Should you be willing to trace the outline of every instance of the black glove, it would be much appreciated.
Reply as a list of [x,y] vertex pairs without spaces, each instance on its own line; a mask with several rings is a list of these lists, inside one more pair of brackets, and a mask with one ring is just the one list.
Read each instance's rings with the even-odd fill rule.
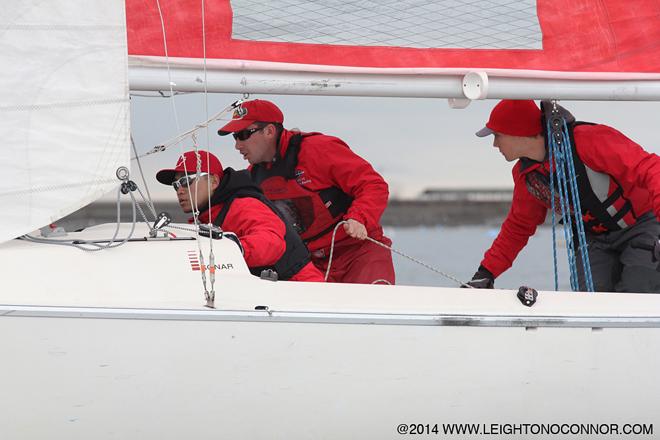
[[473,276],[471,280],[467,284],[474,288],[487,289],[494,289],[494,276],[489,270],[484,267],[480,265],[477,271]]

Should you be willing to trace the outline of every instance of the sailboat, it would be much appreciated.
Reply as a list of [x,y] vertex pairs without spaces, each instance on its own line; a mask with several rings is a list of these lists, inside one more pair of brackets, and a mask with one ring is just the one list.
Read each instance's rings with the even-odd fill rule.
[[[659,2],[648,0],[631,7],[615,0],[534,2],[434,2],[433,6],[400,0],[379,8],[369,2],[293,1],[288,2],[161,0],[125,0],[40,2],[21,0],[5,5],[0,41],[4,101],[0,123],[6,144],[0,151],[0,160],[9,176],[0,192],[3,215],[0,230],[0,346],[4,354],[0,363],[0,432],[4,438],[397,438],[416,429],[430,435],[460,424],[476,437],[508,424],[525,424],[561,434],[576,427],[582,435],[619,434],[625,425],[659,423],[660,391],[660,295],[541,291],[534,306],[523,305],[514,291],[429,287],[277,282],[252,277],[234,240],[203,237],[188,225],[168,225],[160,230],[140,222],[99,225],[61,236],[46,226],[112,190],[137,198],[130,186],[129,90],[423,97],[447,98],[458,108],[475,99],[502,98],[636,100],[660,100]],[[214,308],[205,307],[200,258],[215,253]]]

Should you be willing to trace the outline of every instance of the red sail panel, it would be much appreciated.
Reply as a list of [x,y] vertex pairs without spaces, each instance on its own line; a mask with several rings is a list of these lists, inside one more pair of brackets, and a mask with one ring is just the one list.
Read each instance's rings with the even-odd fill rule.
[[[259,61],[324,66],[343,66],[357,68],[505,69],[510,70],[565,72],[602,72],[660,74],[660,0],[638,0],[634,2],[615,0],[566,0],[538,1],[536,8],[542,39],[542,49],[480,49],[418,48],[387,46],[368,46],[244,40],[232,37],[233,16],[232,5],[229,0],[207,0],[205,4],[206,59]],[[160,0],[167,39],[168,56],[182,58],[203,58],[201,0]],[[126,0],[129,54],[136,56],[164,57],[165,53],[162,27],[156,0]]]

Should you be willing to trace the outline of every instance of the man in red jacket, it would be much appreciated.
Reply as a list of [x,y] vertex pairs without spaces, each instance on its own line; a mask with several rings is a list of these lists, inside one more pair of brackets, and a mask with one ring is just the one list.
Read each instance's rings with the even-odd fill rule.
[[[595,291],[646,292],[660,292],[660,274],[650,252],[634,245],[654,246],[660,234],[660,157],[645,150],[615,129],[604,125],[576,122],[570,113],[559,107],[568,124],[581,207]],[[473,287],[492,288],[496,277],[509,268],[530,237],[544,220],[551,205],[549,164],[547,149],[548,139],[544,123],[552,105],[544,103],[542,112],[532,100],[503,100],[495,106],[485,127],[476,134],[481,137],[494,135],[494,147],[498,148],[507,161],[518,161],[513,169],[514,187],[512,206],[499,234],[485,255],[478,270],[470,283]],[[584,280],[579,276],[580,289],[585,290]]]
[[[293,228],[285,223],[277,210],[263,195],[262,191],[253,183],[247,170],[236,171],[231,168],[223,169],[221,163],[214,155],[202,150],[185,152],[178,160],[174,168],[160,170],[156,176],[157,180],[166,185],[172,185],[175,189],[180,206],[185,213],[191,213],[195,209],[200,212],[198,219],[199,224],[208,224],[210,219],[213,224],[236,234],[241,242],[246,263],[254,275],[259,276],[264,269],[271,269],[278,273],[278,279],[296,281],[324,281],[323,276],[310,261],[309,253]],[[201,175],[196,174],[198,160],[201,164]]]
[[329,262],[331,238],[336,225],[341,221],[347,221],[337,232],[328,281],[352,283],[380,283],[395,284],[395,274],[390,250],[364,239],[368,236],[389,246],[392,242],[383,235],[380,219],[388,200],[388,185],[369,163],[356,154],[340,139],[318,133],[305,133],[283,129],[283,112],[274,103],[263,100],[253,100],[244,103],[235,111],[233,120],[217,131],[221,136],[233,134],[236,148],[251,165],[250,171],[254,180],[271,200],[289,217],[312,254],[312,260],[316,267],[325,272]]

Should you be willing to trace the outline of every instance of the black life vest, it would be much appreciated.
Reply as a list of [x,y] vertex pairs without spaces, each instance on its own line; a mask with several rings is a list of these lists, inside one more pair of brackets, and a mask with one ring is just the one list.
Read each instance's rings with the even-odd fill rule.
[[[582,220],[587,231],[597,234],[625,229],[636,222],[637,217],[633,210],[630,201],[623,196],[623,188],[613,177],[607,174],[595,171],[585,165],[577,153],[574,136],[574,128],[579,125],[596,125],[588,122],[577,122],[569,120],[567,124],[571,146],[572,158],[576,172],[577,184],[580,200]],[[523,158],[521,165],[521,172],[538,163],[536,168],[525,175],[526,185],[529,193],[542,202],[546,207],[550,207],[550,179],[543,165],[529,159]],[[556,212],[560,212],[557,178],[553,175],[555,190],[555,202]],[[548,151],[548,133],[545,134],[546,151]],[[611,186],[615,189],[610,192]],[[571,205],[570,210],[574,212]]]
[[311,136],[320,135],[320,133],[296,133],[291,137],[284,158],[279,155],[279,148],[272,166],[268,169],[262,164],[253,165],[251,172],[254,182],[258,184],[265,194],[280,210],[291,223],[304,242],[308,243],[330,232],[343,217],[354,199],[335,186],[316,191],[309,190],[297,182],[304,181],[305,177],[301,172],[296,170],[298,163],[298,157],[303,138]]
[[310,260],[309,252],[299,236],[279,211],[264,195],[260,189],[252,180],[247,170],[236,171],[231,168],[225,168],[222,181],[211,197],[211,205],[223,203],[223,207],[213,221],[214,225],[221,226],[224,221],[232,203],[237,198],[249,197],[257,199],[270,208],[284,223],[286,227],[285,238],[286,248],[284,253],[274,265],[261,267],[250,267],[250,271],[253,275],[260,276],[261,272],[266,269],[274,270],[278,275],[279,280],[288,280],[302,269]]

